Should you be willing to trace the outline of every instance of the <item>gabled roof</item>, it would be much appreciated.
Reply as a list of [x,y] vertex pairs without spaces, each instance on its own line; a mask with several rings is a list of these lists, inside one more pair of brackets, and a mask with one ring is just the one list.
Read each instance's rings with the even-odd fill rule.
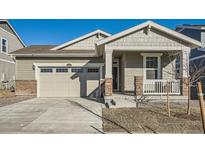
[[25,47],[26,48],[19,49],[10,53],[11,54],[13,55],[18,54],[29,54],[42,53],[46,53],[50,51],[51,53],[51,50],[49,50],[57,45],[33,45],[29,46]]
[[4,19],[0,19],[0,22],[4,22],[7,23],[12,30],[13,32],[21,43],[25,48],[26,46],[23,41],[22,41],[20,37],[17,33],[9,22],[8,20]]
[[80,50],[50,50],[50,49],[55,47],[55,45],[33,45],[26,47],[15,51],[10,53],[10,54],[14,56],[27,57],[60,57],[95,57],[96,55],[97,54],[93,51],[89,50],[84,50],[83,52]]
[[191,44],[198,47],[199,46],[201,46],[201,42],[198,41],[182,34],[170,29],[155,23],[151,21],[146,21],[148,22],[145,22],[141,24],[128,29],[113,35],[97,42],[96,44],[99,45],[105,44],[112,41],[117,39],[134,32],[138,30],[142,29],[148,26],[152,27],[158,30],[174,37],[179,39],[183,41]]
[[104,36],[108,37],[112,35],[108,33],[101,30],[98,30],[94,31],[79,37],[70,41],[55,47],[50,50],[55,50],[62,49],[62,48],[70,45],[76,42],[78,42],[92,36],[100,33],[101,34],[106,35]]

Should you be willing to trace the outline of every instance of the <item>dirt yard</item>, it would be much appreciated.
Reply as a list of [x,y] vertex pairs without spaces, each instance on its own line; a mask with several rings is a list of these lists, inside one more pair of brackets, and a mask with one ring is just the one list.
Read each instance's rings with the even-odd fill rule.
[[14,96],[12,97],[0,97],[0,107],[1,107],[9,105],[20,102],[26,100],[33,98],[33,96]]
[[161,104],[155,105],[157,104],[142,105],[138,108],[126,108],[108,109],[104,108],[102,112],[103,118],[104,116],[103,123],[103,131],[108,132],[139,133],[203,133],[201,123],[200,110],[198,106],[195,101],[195,104],[191,111],[191,115],[189,117],[186,113],[186,105],[172,104],[171,109],[171,117],[167,116],[166,108],[165,104]]
[[3,97],[10,97],[15,96],[15,92],[11,92],[10,90],[0,90],[0,98]]

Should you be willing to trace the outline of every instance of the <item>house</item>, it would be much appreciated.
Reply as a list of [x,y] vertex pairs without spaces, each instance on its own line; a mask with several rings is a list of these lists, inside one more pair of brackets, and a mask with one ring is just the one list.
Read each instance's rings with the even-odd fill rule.
[[[202,46],[197,48],[192,49],[190,55],[190,65],[196,65],[198,67],[200,67],[199,64],[199,62],[201,66],[201,62],[203,62],[204,67],[205,65],[205,60],[204,62],[205,56],[205,25],[195,25],[186,24],[182,25],[178,25],[176,28],[176,31],[192,38],[201,42],[202,44]],[[192,87],[191,89],[191,93],[192,99],[196,99],[198,98],[197,91],[195,87]],[[201,76],[200,80],[202,81],[203,89],[202,87],[204,94],[205,92],[205,77],[203,76]],[[191,67],[193,66],[189,66]]]
[[187,90],[187,74],[183,67],[180,68],[180,79],[176,79],[175,70],[175,65],[176,55],[179,54],[182,60],[180,61],[182,67],[189,61],[189,56],[190,50],[201,46],[200,42],[177,32],[160,25],[151,21],[148,21],[113,35],[100,30],[95,31],[60,45],[52,46],[48,45],[42,46],[30,46],[13,52],[12,54],[16,59],[16,95],[37,95],[37,97],[99,97],[103,95],[105,103],[111,103],[115,97],[115,94],[128,95],[135,95],[138,97],[145,96],[152,96],[153,100],[165,99],[167,94],[166,85],[169,85],[169,89],[170,99],[177,100],[186,100],[188,95]]
[[15,31],[7,20],[4,20],[0,19],[0,89],[6,88],[10,88],[11,84],[12,84],[11,81],[15,80],[15,62],[13,58],[11,57],[10,53],[14,51],[25,47],[24,43]]

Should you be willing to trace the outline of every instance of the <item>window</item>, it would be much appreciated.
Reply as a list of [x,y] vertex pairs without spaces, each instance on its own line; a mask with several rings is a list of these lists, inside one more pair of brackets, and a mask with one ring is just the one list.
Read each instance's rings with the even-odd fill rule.
[[72,70],[70,71],[77,73],[82,73],[83,71],[83,69],[81,68],[72,68]]
[[63,73],[68,72],[68,68],[56,68],[56,72],[59,73]]
[[51,68],[41,68],[40,72],[41,70],[41,73],[49,73],[53,72],[53,69]]
[[158,57],[146,57],[146,79],[158,79],[158,70],[159,72],[158,67]]
[[4,53],[8,53],[8,43],[7,39],[3,38],[1,40],[1,52]]
[[143,57],[143,70],[144,74],[143,72],[144,79],[160,79],[161,77],[161,55],[162,57],[163,53],[141,53],[141,54]]
[[89,73],[95,73],[99,72],[99,69],[97,68],[88,68],[87,71]]

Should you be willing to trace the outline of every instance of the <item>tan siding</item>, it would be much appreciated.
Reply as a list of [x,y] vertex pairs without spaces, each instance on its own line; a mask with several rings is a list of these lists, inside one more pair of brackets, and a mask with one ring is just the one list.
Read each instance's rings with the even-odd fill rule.
[[[125,62],[121,62],[124,63],[125,63],[124,68],[122,66],[122,72],[124,76],[121,81],[124,86],[124,91],[133,91],[134,89],[134,76],[143,76],[143,56],[140,55],[140,53],[128,52],[124,51],[126,52],[123,54],[127,55],[122,57],[126,57],[121,59]],[[162,68],[161,73],[162,71],[162,79],[175,79],[175,59],[172,59],[172,61],[166,56],[168,55],[163,55],[161,58],[161,62]],[[126,84],[123,84],[124,83]]]
[[64,48],[61,49],[63,50],[76,49],[81,50],[79,49],[84,50],[95,50],[95,44],[100,38],[101,40],[101,36],[99,39],[97,36],[98,35],[93,35],[95,36],[92,36],[88,38],[75,43],[68,46]]
[[176,46],[182,46],[182,44],[176,39],[172,38],[169,36],[163,33],[153,29],[151,29],[151,30],[147,35],[144,30],[140,30],[138,31],[123,37],[113,41],[107,44],[108,47],[114,47],[125,46],[130,47],[145,46],[149,46],[166,47],[171,46],[169,47]]
[[127,91],[133,91],[134,89],[134,76],[143,76],[143,58],[140,54],[140,53],[127,52],[125,58],[126,56],[125,60],[126,66],[125,64],[124,73],[125,77],[124,78],[124,82],[125,82],[124,86],[124,90]]
[[98,58],[99,59],[95,58],[80,58],[82,59],[74,58],[41,58],[17,58],[16,61],[16,79],[19,80],[34,80],[35,78],[35,71],[32,69],[32,65],[35,63],[101,63],[103,62],[102,59]]
[[7,23],[1,23],[0,26],[2,28],[8,32],[14,35],[15,35],[15,34],[12,29],[11,29]]
[[161,57],[162,73],[162,78],[165,79],[175,79],[176,73],[176,58],[172,58],[167,56],[168,55],[164,55]]

